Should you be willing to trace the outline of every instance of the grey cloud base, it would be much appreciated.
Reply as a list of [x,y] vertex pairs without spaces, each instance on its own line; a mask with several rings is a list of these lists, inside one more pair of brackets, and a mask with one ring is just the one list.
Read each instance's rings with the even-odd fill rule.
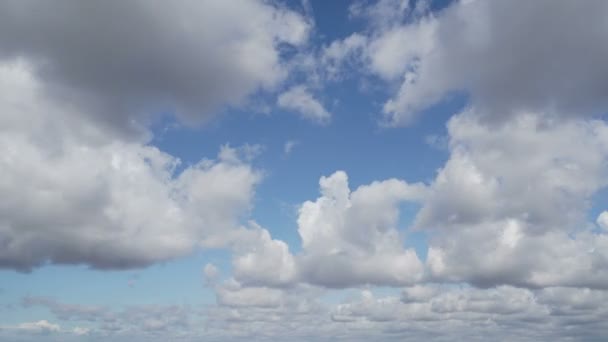
[[172,112],[186,122],[193,123],[206,121],[227,105],[237,106],[245,101],[247,95],[262,89],[272,89],[286,76],[287,70],[280,57],[279,44],[299,45],[306,40],[309,24],[298,13],[260,1],[244,1],[216,2],[179,0],[166,7],[162,1],[108,1],[85,3],[78,1],[47,2],[34,0],[18,1],[9,0],[0,3],[0,59],[24,58],[32,65],[37,76],[48,86],[44,90],[53,96],[62,98],[84,109],[80,115],[88,115],[100,124],[122,133],[122,138],[128,138],[135,132],[145,131],[151,116]]
[[[364,35],[356,32],[343,40],[334,42],[324,54],[332,60],[331,66],[335,68],[355,59],[359,61],[357,68],[388,81],[400,84],[397,91],[383,104],[381,123],[390,126],[410,125],[419,113],[455,93],[468,96],[486,123],[495,124],[507,121],[512,116],[529,111],[549,117],[591,117],[604,114],[607,106],[608,68],[604,62],[608,57],[608,46],[605,42],[608,35],[608,25],[605,18],[608,14],[608,4],[601,0],[578,1],[550,0],[526,1],[455,1],[448,7],[436,13],[426,14],[418,9],[403,7],[401,1],[383,0],[366,7],[354,7],[358,12],[368,14],[371,29]],[[384,13],[380,19],[377,13]]]

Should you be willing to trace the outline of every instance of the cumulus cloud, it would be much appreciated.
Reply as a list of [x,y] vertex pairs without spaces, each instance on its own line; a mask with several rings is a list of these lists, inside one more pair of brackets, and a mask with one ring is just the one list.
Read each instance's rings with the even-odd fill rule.
[[262,1],[239,1],[235,2],[211,1],[200,2],[184,0],[168,4],[161,1],[107,2],[84,4],[78,1],[65,0],[51,4],[45,1],[28,0],[24,1],[4,1],[0,6],[0,60],[24,58],[32,65],[35,73],[45,85],[45,91],[62,98],[85,109],[83,115],[94,117],[97,122],[129,135],[135,130],[144,130],[148,116],[173,111],[185,122],[204,122],[225,105],[241,105],[248,95],[259,90],[272,90],[286,77],[288,70],[280,50],[283,45],[298,46],[306,42],[311,25],[303,16],[285,7]]
[[[491,122],[501,121],[506,117],[525,111],[534,111],[549,116],[588,116],[601,113],[607,105],[606,96],[608,70],[603,62],[608,56],[608,47],[602,43],[608,36],[608,27],[603,19],[608,12],[608,5],[602,0],[581,2],[559,1],[534,1],[523,4],[510,2],[456,1],[445,10],[425,15],[404,17],[407,8],[397,1],[382,1],[367,10],[369,14],[390,12],[380,20],[372,20],[372,30],[367,34],[369,42],[360,55],[372,72],[388,80],[401,79],[401,88],[383,107],[385,123],[392,125],[408,124],[416,114],[453,93],[464,93],[470,96],[473,103],[482,110],[478,113]],[[565,21],[574,25],[564,25]]]
[[[549,120],[535,113],[521,113],[499,126],[488,126],[473,107],[449,120],[448,129],[450,158],[429,186],[393,179],[362,186],[351,192],[346,174],[341,171],[320,180],[321,196],[315,201],[306,201],[299,210],[298,230],[302,243],[302,250],[292,258],[287,247],[267,236],[263,239],[270,245],[256,248],[248,258],[254,261],[256,256],[275,255],[269,259],[249,263],[252,275],[255,264],[266,265],[271,259],[275,262],[268,269],[293,270],[295,259],[296,277],[287,277],[291,281],[273,282],[277,277],[268,272],[254,284],[270,286],[306,283],[327,287],[348,287],[366,284],[400,286],[426,281],[467,283],[484,288],[504,285],[534,288],[564,286],[608,289],[607,235],[595,231],[587,216],[591,198],[607,185],[608,129],[604,121],[583,119],[569,120]],[[396,227],[400,204],[409,201],[422,204],[412,228],[426,230],[430,235],[428,255],[424,266],[413,250],[402,248],[403,239]],[[422,288],[412,288],[405,291],[409,302],[425,300],[437,294]],[[604,215],[600,215],[596,221],[602,227]],[[275,274],[295,274],[280,271]]]
[[469,111],[450,119],[449,127],[451,156],[431,186],[427,200],[417,215],[415,225],[433,232],[427,262],[432,274],[442,279],[464,281],[483,286],[506,284],[535,287],[560,285],[608,288],[608,266],[605,252],[608,239],[606,235],[593,232],[587,219],[588,204],[594,194],[607,185],[608,163],[608,145],[605,140],[608,128],[604,121],[577,120],[548,122],[533,114],[523,114],[499,127],[490,127],[481,123],[480,118]]
[[331,115],[317,99],[313,97],[313,96],[305,86],[299,85],[291,88],[279,96],[276,103],[281,107],[285,109],[297,112],[300,116],[304,118],[320,124],[325,124],[329,122]]
[[45,263],[85,264],[97,268],[126,268],[142,266],[184,255],[201,246],[220,246],[225,244],[223,233],[239,228],[239,219],[249,211],[254,188],[262,176],[245,161],[251,148],[240,150],[224,145],[216,159],[206,159],[175,172],[180,160],[149,145],[115,139],[68,104],[47,97],[27,67],[20,62],[0,66],[0,104],[2,113],[0,129],[0,194],[0,247],[0,266],[22,270],[27,270]]
[[219,305],[231,307],[247,307],[268,308],[272,308],[280,306],[284,299],[284,292],[279,289],[264,287],[254,287],[248,286],[244,287],[235,281],[228,281],[228,282],[218,287],[216,291],[217,301]]
[[278,287],[292,285],[296,280],[297,273],[296,262],[286,243],[272,238],[269,232],[252,221],[248,229],[242,229],[234,240],[233,249],[233,273],[236,280],[241,284],[248,286],[267,286]]
[[320,179],[321,196],[314,201],[307,201],[300,206],[298,218],[298,230],[302,243],[301,251],[294,255],[286,243],[272,238],[269,231],[252,222],[235,233],[232,238],[233,260],[233,275],[239,286],[293,287],[300,283],[333,288],[342,288],[367,284],[397,286],[418,281],[423,278],[423,265],[414,250],[402,247],[404,238],[397,227],[400,205],[407,202],[419,202],[426,197],[426,187],[421,184],[409,184],[396,178],[361,186],[354,190],[350,190],[346,173],[339,171],[331,175]]
[[312,283],[333,287],[346,287],[358,284],[396,285],[414,282],[422,277],[422,265],[414,250],[404,248],[397,226],[399,204],[408,201],[418,201],[425,197],[425,187],[419,183],[411,185],[399,180],[391,179],[362,186],[351,192],[346,173],[339,171],[328,177],[322,177],[320,181],[321,196],[315,201],[307,201],[300,207],[298,219],[298,231],[302,241],[302,253],[299,257],[301,277]]
[[[460,1],[437,14],[422,16],[428,1],[413,9],[405,1],[383,0],[370,7],[359,3],[351,6],[351,16],[366,16],[373,27],[321,48],[320,57],[328,80],[341,79],[345,65],[361,67],[389,82],[401,82],[401,90],[383,106],[387,124],[400,125],[409,122],[416,113],[457,91],[471,95],[471,107],[449,120],[446,147],[450,157],[429,184],[412,184],[394,178],[351,188],[345,171],[320,178],[320,196],[299,206],[297,225],[302,248],[294,249],[252,221],[244,225],[261,173],[250,165],[260,146],[222,147],[217,157],[181,167],[178,159],[150,145],[133,130],[145,130],[149,110],[174,110],[185,122],[204,120],[223,105],[238,105],[257,90],[274,89],[284,79],[288,68],[280,52],[283,44],[298,46],[306,41],[311,24],[299,14],[268,2],[218,3],[180,2],[170,9],[153,2],[83,4],[67,1],[56,4],[8,1],[0,5],[0,163],[0,267],[25,270],[48,263],[84,264],[97,269],[140,267],[182,256],[200,247],[229,247],[232,252],[232,276],[220,283],[216,265],[208,264],[203,268],[206,284],[215,290],[217,305],[195,310],[182,306],[135,306],[117,310],[105,306],[64,303],[52,298],[26,297],[23,307],[45,307],[59,321],[71,321],[69,330],[45,320],[0,327],[0,337],[14,340],[18,332],[84,334],[94,337],[143,337],[147,340],[394,340],[497,340],[540,341],[600,340],[608,334],[605,323],[608,318],[608,213],[588,218],[593,196],[608,185],[608,125],[592,116],[606,109],[606,47],[605,5],[602,1],[511,4],[507,2]],[[323,124],[332,117],[307,87],[300,84],[279,95],[277,105]],[[403,229],[420,229],[430,236],[426,260],[404,245]],[[411,202],[421,206],[412,227],[399,227],[400,206]],[[335,288],[363,287],[357,298],[337,298]],[[376,294],[373,286],[397,287],[385,295]]]

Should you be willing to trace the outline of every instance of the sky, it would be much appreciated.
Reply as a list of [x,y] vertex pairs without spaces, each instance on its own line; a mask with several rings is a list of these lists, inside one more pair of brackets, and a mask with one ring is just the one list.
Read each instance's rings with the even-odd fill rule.
[[608,136],[608,1],[398,0],[277,0],[77,1],[7,0],[0,2],[0,341],[489,341],[603,341],[608,334]]

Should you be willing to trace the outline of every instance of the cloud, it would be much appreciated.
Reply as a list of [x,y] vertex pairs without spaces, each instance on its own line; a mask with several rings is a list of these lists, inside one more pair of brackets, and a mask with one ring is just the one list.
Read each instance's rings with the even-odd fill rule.
[[319,101],[313,97],[305,86],[299,85],[301,86],[295,86],[283,93],[278,97],[277,104],[281,107],[285,109],[297,112],[300,116],[304,118],[320,124],[327,124],[331,118],[331,114],[327,111]]
[[565,341],[573,339],[600,340],[606,330],[603,322],[608,313],[603,304],[607,291],[559,287],[533,290],[507,286],[485,289],[480,289],[461,284],[457,286],[427,284],[404,288],[402,295],[378,295],[369,289],[361,290],[359,295],[344,299],[337,304],[323,304],[316,301],[323,293],[302,289],[298,292],[264,288],[244,289],[236,287],[232,290],[239,293],[233,299],[240,298],[236,303],[222,304],[208,312],[208,329],[218,329],[243,338],[272,339],[279,336],[297,341],[303,341],[312,337],[329,340],[339,338],[347,340],[418,341],[422,338],[437,341],[448,341],[456,339],[482,341],[492,338],[498,340],[513,338],[522,341],[556,340]]
[[362,54],[367,44],[367,37],[361,34],[355,33],[342,40],[335,40],[328,46],[322,49],[320,53],[321,69],[328,80],[341,80],[346,76],[344,70],[345,66],[358,65],[360,53]]
[[264,286],[279,287],[292,285],[296,280],[297,275],[296,262],[293,256],[289,250],[289,246],[283,241],[272,239],[269,232],[252,221],[249,228],[240,231],[238,237],[235,238],[233,246],[233,273],[236,280],[241,284],[248,286]]
[[[589,116],[602,113],[607,104],[606,97],[608,70],[603,62],[608,56],[608,47],[603,43],[608,36],[608,29],[602,20],[608,12],[608,5],[602,1],[571,2],[567,1],[535,1],[522,4],[510,2],[456,1],[445,10],[405,20],[392,20],[389,25],[372,25],[372,31],[367,34],[369,42],[361,56],[372,72],[388,80],[401,79],[401,86],[394,96],[385,103],[383,108],[385,124],[398,126],[408,124],[418,113],[454,93],[463,93],[468,96],[487,122],[502,122],[505,118],[527,111],[531,111],[557,117]],[[374,9],[393,8],[392,14],[400,16],[403,11],[393,10],[399,2],[383,1]]]
[[604,211],[598,216],[597,220],[597,224],[602,228],[605,230],[608,230],[608,211]]
[[455,339],[482,341],[491,338],[499,340],[513,338],[520,341],[561,340],[579,339],[592,341],[599,340],[605,329],[600,322],[607,313],[600,303],[606,295],[606,291],[598,291],[558,287],[534,291],[506,286],[489,289],[479,289],[468,287],[450,287],[426,285],[425,290],[436,294],[430,297],[414,301],[404,301],[396,296],[378,297],[368,290],[362,291],[359,298],[355,298],[334,307],[331,314],[334,321],[347,325],[345,329],[362,329],[382,331],[386,339],[390,336],[399,337],[399,340],[414,341],[424,338],[436,341],[447,341]]
[[[608,7],[600,1],[514,4],[507,2],[458,1],[440,13],[420,16],[428,2],[413,10],[403,1],[383,0],[372,6],[351,5],[351,15],[368,17],[371,27],[319,50],[325,80],[340,80],[346,66],[356,67],[402,87],[384,106],[386,124],[399,125],[409,122],[417,113],[457,91],[471,96],[470,107],[448,121],[448,140],[429,138],[449,151],[449,158],[429,185],[394,179],[377,181],[351,189],[346,172],[338,171],[319,180],[320,196],[299,206],[297,225],[302,248],[294,248],[254,222],[246,223],[262,173],[251,165],[261,146],[222,147],[216,157],[188,165],[146,143],[147,120],[152,111],[175,111],[184,122],[204,121],[221,107],[242,104],[250,94],[265,90],[281,93],[279,86],[292,66],[281,52],[285,44],[298,47],[305,43],[312,24],[296,12],[267,2],[227,3],[180,2],[173,8],[154,2],[83,4],[68,1],[59,3],[9,2],[0,5],[0,223],[0,267],[26,271],[47,263],[84,264],[101,270],[141,267],[183,256],[201,247],[225,247],[232,251],[232,275],[222,282],[216,265],[208,264],[202,269],[207,285],[215,290],[217,304],[196,309],[180,305],[108,306],[66,303],[47,297],[25,297],[24,308],[44,307],[64,325],[43,320],[0,327],[0,339],[15,340],[17,333],[87,335],[92,339],[199,340],[323,340],[476,341],[497,340],[540,341],[600,340],[607,335],[608,263],[608,213],[589,219],[592,197],[608,185],[608,125],[592,117],[606,108],[606,57],[604,16]],[[319,123],[327,123],[332,116],[305,85],[297,85],[278,95],[278,105]],[[426,259],[404,246],[404,230],[423,230],[430,240]],[[410,202],[421,207],[411,227],[399,227],[400,207]],[[354,287],[361,291],[355,298],[335,290]],[[284,146],[286,155],[294,147],[289,142]],[[374,286],[394,287],[375,292]]]
[[51,4],[45,1],[27,0],[23,1],[5,1],[0,6],[0,60],[20,58],[30,63],[36,76],[42,80],[44,91],[73,103],[100,124],[111,127],[128,137],[135,131],[145,130],[150,116],[173,111],[186,123],[206,121],[226,105],[235,106],[242,105],[248,95],[260,90],[274,90],[286,77],[288,70],[280,51],[282,46],[288,45],[296,47],[306,42],[312,24],[303,16],[283,6],[274,5],[264,1],[204,2],[181,0],[170,4],[160,1],[109,2],[84,4],[78,1],[66,0]]
[[287,140],[289,141],[285,142],[283,152],[285,156],[289,156],[293,150],[299,143],[298,141],[292,140]]
[[281,305],[284,299],[284,292],[279,289],[264,287],[241,287],[241,285],[236,282],[229,282],[217,288],[216,292],[218,304],[222,306],[235,307],[275,308]]
[[572,286],[608,288],[608,265],[605,252],[608,241],[606,234],[593,232],[587,218],[588,204],[594,194],[606,186],[608,147],[605,138],[608,127],[603,121],[573,120],[549,122],[534,114],[521,114],[499,127],[491,127],[483,124],[479,117],[470,110],[451,119],[448,125],[450,140],[450,157],[429,189],[429,196],[416,216],[415,227],[432,232],[427,262],[432,275],[441,281],[462,281],[485,287],[506,284],[529,287]]
[[[466,340],[483,341],[489,338],[500,340],[515,338],[519,341],[563,341],[580,340],[599,341],[606,333],[605,321],[608,317],[608,311],[604,306],[608,292],[584,288],[554,287],[542,289],[526,289],[509,286],[481,289],[461,284],[456,285],[424,284],[404,288],[401,295],[386,293],[370,289],[359,290],[334,304],[322,302],[329,293],[310,286],[300,286],[289,289],[275,289],[263,287],[242,287],[231,279],[217,287],[218,305],[199,310],[181,306],[131,306],[120,309],[101,307],[93,315],[87,305],[63,303],[53,299],[40,297],[25,299],[32,304],[49,308],[58,320],[90,327],[89,335],[92,340],[135,338],[153,340],[177,338],[185,341],[272,340],[280,337],[295,341],[305,341],[313,338],[324,341],[340,339],[358,341],[368,340],[391,341],[418,341],[423,338],[435,341]],[[73,334],[74,329],[64,329],[60,332]],[[5,336],[6,331],[0,331],[0,336]]]
[[77,335],[78,336],[82,336],[90,334],[91,330],[92,329],[81,327],[76,327],[72,329],[73,334]]
[[109,336],[129,336],[139,338],[166,336],[179,336],[189,329],[194,330],[190,325],[197,313],[191,308],[186,306],[168,305],[136,305],[115,309],[105,306],[96,306],[81,304],[65,303],[49,297],[25,297],[21,303],[26,307],[46,307],[58,320],[86,325],[86,327],[77,326],[71,329],[57,329],[52,331],[79,336],[84,335],[90,335],[93,340],[105,339]]
[[[291,287],[298,283],[332,288],[343,288],[363,285],[396,286],[412,285],[426,281],[470,284],[484,288],[506,285],[534,289],[561,286],[608,289],[607,235],[596,231],[587,216],[591,197],[606,186],[608,143],[605,138],[608,128],[604,121],[583,119],[551,121],[535,113],[521,113],[499,126],[488,126],[471,108],[449,120],[448,131],[450,157],[431,185],[411,184],[395,179],[375,182],[350,191],[347,174],[340,171],[320,180],[321,198],[301,204],[298,219],[298,230],[302,243],[301,251],[293,255],[281,241],[273,240],[265,229],[258,238],[247,237],[251,250],[242,264],[235,263],[235,278],[245,286]],[[396,228],[400,207],[405,201],[422,204],[411,229],[424,229],[430,236],[428,254],[424,264],[413,250],[403,248],[403,237]],[[434,295],[418,288],[407,294],[408,300],[414,302]]]
[[402,23],[413,15],[417,15],[427,10],[429,3],[427,0],[412,1],[406,0],[379,0],[374,2],[366,1],[354,1],[348,9],[350,19],[365,19],[370,29],[375,30],[381,30],[396,26]]
[[206,159],[177,171],[180,160],[149,145],[118,140],[68,104],[50,98],[39,92],[40,86],[24,64],[0,65],[0,102],[2,114],[0,129],[0,214],[0,267],[25,270],[47,263],[82,264],[101,269],[139,267],[185,255],[202,246],[221,246],[227,243],[223,234],[239,227],[240,218],[250,210],[254,187],[261,180],[261,173],[255,170],[246,162],[251,148],[238,149],[223,146],[216,159]]
[[425,197],[425,187],[419,183],[411,185],[399,180],[391,179],[362,186],[351,192],[346,173],[339,171],[328,177],[322,177],[320,181],[321,196],[315,201],[307,201],[300,207],[298,221],[298,231],[302,241],[302,252],[299,258],[301,278],[311,283],[332,287],[347,287],[362,284],[389,285],[400,285],[418,281],[422,275],[422,266],[414,250],[403,248],[400,235],[396,227],[399,213],[398,205],[408,201],[419,201]]
[[34,322],[27,322],[19,324],[16,328],[19,330],[35,333],[42,333],[47,334],[45,333],[59,332],[61,329],[59,325],[51,323],[45,320],[42,320]]
[[403,237],[397,228],[400,205],[406,202],[420,202],[426,197],[426,187],[421,184],[410,184],[396,179],[374,182],[350,191],[346,172],[339,171],[328,177],[320,177],[321,196],[314,201],[306,201],[300,207],[298,217],[298,230],[302,243],[301,251],[294,255],[286,243],[272,238],[269,231],[252,222],[234,233],[230,240],[233,253],[233,276],[238,286],[249,287],[290,288],[303,284],[334,288],[344,288],[369,284],[385,286],[397,286],[414,283],[423,278],[423,265],[414,250],[403,248]]

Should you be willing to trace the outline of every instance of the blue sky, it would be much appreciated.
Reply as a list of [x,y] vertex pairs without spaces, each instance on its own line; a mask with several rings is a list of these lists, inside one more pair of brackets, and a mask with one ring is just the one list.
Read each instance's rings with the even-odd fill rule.
[[608,313],[601,303],[608,299],[608,192],[608,126],[606,122],[607,30],[601,19],[608,11],[605,2],[540,1],[532,3],[468,1],[186,1],[83,4],[68,0],[52,3],[30,0],[0,4],[0,273],[0,341],[287,340],[486,340],[490,339],[599,341],[605,335]]

